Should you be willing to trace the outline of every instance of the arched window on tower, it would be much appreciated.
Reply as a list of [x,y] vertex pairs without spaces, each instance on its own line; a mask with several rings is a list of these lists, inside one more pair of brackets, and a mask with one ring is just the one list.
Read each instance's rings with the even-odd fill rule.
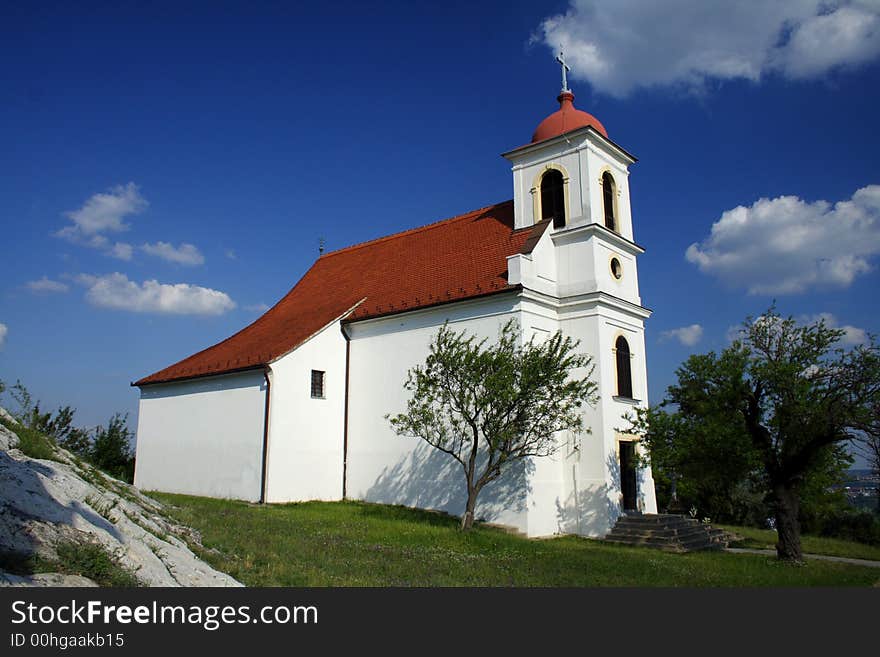
[[540,190],[541,196],[541,220],[552,219],[554,228],[560,228],[565,226],[566,220],[565,214],[564,181],[562,173],[555,169],[550,169],[543,176],[541,180]]
[[630,349],[628,343],[624,337],[620,335],[615,342],[617,381],[617,395],[621,397],[633,398]]
[[619,232],[615,214],[615,207],[616,188],[614,180],[610,172],[606,171],[602,175],[604,216],[605,227],[614,231]]

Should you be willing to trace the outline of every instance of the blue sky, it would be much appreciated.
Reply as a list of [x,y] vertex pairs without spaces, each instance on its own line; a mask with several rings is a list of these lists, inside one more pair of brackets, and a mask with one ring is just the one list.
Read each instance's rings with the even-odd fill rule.
[[630,177],[636,240],[648,250],[639,262],[643,303],[655,311],[646,329],[651,399],[658,402],[677,365],[691,353],[724,348],[731,328],[777,301],[780,312],[810,318],[821,314],[845,329],[851,345],[880,330],[876,304],[880,245],[880,135],[880,7],[877,2],[682,2],[562,2],[336,3],[299,8],[290,3],[3,3],[0,24],[0,191],[4,263],[0,289],[0,380],[22,380],[44,405],[73,404],[83,425],[104,422],[116,410],[136,414],[138,393],[128,383],[236,332],[284,294],[313,262],[322,236],[331,250],[511,198],[513,178],[500,153],[527,142],[539,121],[558,107],[559,71],[553,59],[558,44],[565,46],[577,105],[600,118],[612,139],[640,158]]

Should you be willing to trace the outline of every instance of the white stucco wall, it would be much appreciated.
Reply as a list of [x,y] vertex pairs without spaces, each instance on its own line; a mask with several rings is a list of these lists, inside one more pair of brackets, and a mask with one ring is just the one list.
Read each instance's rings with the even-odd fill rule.
[[[548,229],[530,254],[510,257],[511,282],[522,284],[526,290],[521,308],[525,330],[558,330],[580,341],[580,350],[592,358],[601,398],[594,408],[585,409],[585,424],[593,432],[578,437],[560,436],[560,449],[553,458],[534,461],[528,508],[543,510],[528,516],[528,535],[568,532],[596,536],[607,534],[620,512],[622,500],[619,461],[619,441],[634,438],[626,434],[627,423],[622,417],[637,405],[647,405],[647,376],[645,363],[644,320],[650,314],[642,308],[638,282],[637,257],[643,250],[633,243],[633,226],[630,202],[628,165],[634,160],[613,145],[586,130],[507,154],[513,165],[516,226],[524,227],[535,223],[534,202],[535,182],[547,168],[562,168],[570,176],[566,188],[568,213],[566,227]],[[636,402],[615,399],[617,380],[614,340],[624,334],[632,351],[631,366]],[[602,174],[607,170],[615,180],[615,214],[619,234],[605,230]],[[656,513],[653,483],[649,467],[638,471],[639,509]],[[622,276],[616,279],[611,272],[612,257],[620,261]]]
[[[619,461],[619,441],[633,439],[625,433],[630,424],[623,417],[634,410],[635,406],[647,406],[647,385],[643,321],[631,313],[611,307],[597,300],[571,306],[564,314],[561,325],[564,332],[581,340],[596,366],[595,378],[599,383],[599,403],[586,413],[586,421],[594,433],[582,439],[574,490],[570,490],[568,499],[570,522],[578,524],[577,533],[600,536],[609,531],[622,509]],[[617,398],[617,375],[614,345],[619,335],[624,336],[630,346],[634,401]],[[643,512],[656,514],[656,499],[649,467],[637,471],[639,508]]]
[[[345,341],[339,321],[335,321],[298,348],[271,364],[271,394],[269,432],[267,502],[281,502],[316,500],[338,500],[342,498],[345,384]],[[311,370],[325,371],[325,397],[311,398]]]
[[[495,340],[501,326],[515,314],[516,294],[493,296],[486,300],[466,302],[384,319],[354,323],[350,326],[351,342],[348,471],[347,484],[349,497],[370,501],[441,510],[457,515],[463,513],[465,498],[464,476],[460,464],[417,438],[396,436],[384,415],[404,412],[409,394],[403,387],[408,368],[424,363],[430,342],[444,321],[448,320],[455,331],[466,327],[469,333]],[[526,489],[525,472],[519,467],[485,488],[478,499],[476,517],[526,529]]]
[[[567,433],[556,437],[557,452],[549,456],[531,459],[528,464],[529,480],[527,490],[527,523],[524,530],[529,536],[546,536],[563,532],[561,512],[566,494],[565,474],[572,461],[570,445],[573,437]],[[559,328],[557,308],[528,301],[520,301],[520,315],[524,341],[533,340],[535,344],[539,344],[557,332]],[[553,258],[552,254],[539,247],[536,254],[543,253],[545,258]],[[583,372],[572,372],[571,376],[585,376]]]
[[259,501],[261,494],[263,432],[265,405],[265,380],[261,370],[174,383],[145,386],[141,389],[137,434],[135,485],[143,489],[224,498]]
[[[636,263],[636,256],[640,249],[594,227],[584,225],[546,233],[532,253],[527,275],[521,277],[526,290],[521,307],[524,326],[552,331],[559,329],[566,335],[580,341],[580,352],[591,357],[595,370],[593,379],[599,383],[599,402],[585,411],[585,426],[592,430],[588,435],[560,437],[560,449],[552,460],[538,460],[530,492],[529,508],[556,509],[555,515],[548,512],[529,514],[528,534],[571,533],[600,536],[607,533],[620,513],[622,501],[619,462],[619,441],[633,439],[625,433],[630,424],[623,417],[637,406],[647,405],[647,378],[644,339],[644,320],[650,313],[640,307]],[[617,376],[614,342],[622,334],[630,344],[634,402],[617,398]],[[657,512],[650,467],[637,471],[639,509],[645,512]],[[534,273],[549,268],[540,261],[549,258],[556,260],[557,300],[543,297],[544,283]],[[618,280],[611,275],[608,261],[612,256],[621,259],[624,275]]]
[[515,227],[521,228],[533,225],[541,217],[536,217],[534,197],[540,193],[538,184],[541,176],[548,168],[559,168],[567,178],[566,221],[568,226],[584,223],[604,224],[604,207],[601,180],[604,171],[610,172],[616,184],[616,217],[620,234],[633,241],[633,234],[628,175],[628,167],[633,161],[631,157],[598,135],[588,130],[582,130],[538,144],[527,146],[504,155],[512,162],[515,212]]
[[626,161],[615,156],[613,152],[601,146],[586,149],[587,169],[590,183],[589,190],[592,223],[604,225],[604,211],[603,188],[601,183],[603,172],[607,171],[612,175],[615,185],[616,206],[615,219],[618,223],[618,231],[623,237],[634,241],[630,201],[629,184],[629,175]]

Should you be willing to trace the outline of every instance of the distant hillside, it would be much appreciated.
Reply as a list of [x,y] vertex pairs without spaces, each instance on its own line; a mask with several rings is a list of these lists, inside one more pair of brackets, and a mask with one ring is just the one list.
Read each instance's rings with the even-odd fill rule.
[[851,469],[846,472],[847,477],[852,479],[864,477],[873,477],[873,471],[869,469]]

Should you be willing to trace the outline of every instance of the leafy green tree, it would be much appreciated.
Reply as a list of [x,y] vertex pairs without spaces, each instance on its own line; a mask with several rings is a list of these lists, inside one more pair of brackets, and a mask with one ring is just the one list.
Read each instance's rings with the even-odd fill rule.
[[10,391],[18,406],[18,412],[14,415],[20,423],[28,428],[50,437],[60,446],[82,457],[88,457],[91,447],[91,438],[88,430],[76,427],[73,423],[75,411],[71,406],[60,407],[54,415],[50,412],[41,412],[40,401],[34,401],[30,393],[21,381],[17,381]]
[[13,414],[16,420],[25,425],[30,427],[29,421],[33,420],[34,406],[32,396],[20,380],[16,380],[16,384],[10,388],[10,394],[18,406],[18,412]]
[[[594,368],[589,357],[574,353],[577,342],[558,333],[541,344],[522,343],[517,323],[511,320],[503,327],[498,341],[490,344],[443,326],[432,341],[426,362],[409,370],[405,386],[412,394],[405,413],[386,417],[397,434],[419,438],[457,461],[462,468],[467,492],[467,502],[461,525],[463,530],[471,529],[478,495],[485,486],[500,476],[510,464],[524,459],[550,455],[557,449],[554,432],[567,430],[578,432],[584,431],[582,406],[598,401],[597,385],[591,378]],[[573,375],[575,370],[586,370],[586,375],[579,378]]]
[[88,431],[74,426],[73,421],[75,410],[69,406],[65,406],[58,409],[54,416],[50,418],[44,432],[51,436],[62,447],[81,457],[88,457],[91,449],[91,438]]
[[714,423],[712,418],[702,418],[671,410],[665,405],[639,409],[627,416],[632,426],[626,430],[641,435],[647,457],[651,464],[659,506],[676,514],[695,507],[701,517],[711,517],[714,521],[742,524],[760,523],[766,516],[760,478],[760,464],[752,450],[747,435],[729,422]]
[[94,435],[88,430],[74,426],[75,409],[69,406],[60,407],[55,414],[41,411],[40,402],[34,400],[31,394],[19,380],[9,391],[18,406],[18,412],[13,415],[21,424],[50,438],[57,444],[81,457],[114,476],[130,483],[134,480],[134,454],[130,443],[134,433],[127,426],[128,414],[115,413],[109,421],[107,427],[99,426],[94,429]]
[[134,459],[131,443],[132,433],[127,424],[128,414],[115,413],[109,421],[107,427],[100,426],[96,428],[91,450],[90,459],[92,463],[111,475],[128,482],[133,481]]
[[784,319],[772,308],[759,318],[746,320],[742,337],[722,352],[691,356],[677,371],[678,383],[668,388],[668,401],[677,405],[681,414],[704,423],[707,430],[727,430],[747,437],[750,451],[761,465],[762,475],[771,503],[778,535],[777,554],[780,559],[798,561],[802,559],[799,518],[801,504],[811,479],[836,459],[836,446],[852,438],[852,430],[866,420],[868,406],[880,396],[880,351],[874,340],[846,351],[836,346],[844,332],[826,326],[823,320],[803,326],[790,317]]
[[[857,439],[857,448],[866,459],[870,468],[875,476],[880,480],[880,398],[868,404],[863,418],[856,428],[858,432]],[[880,514],[880,488],[877,492],[877,504],[876,511]]]
[[[846,515],[852,511],[843,487],[853,460],[846,442],[838,442],[823,450],[810,470],[806,473],[798,491],[799,499],[799,512],[798,516],[801,532],[819,535],[824,535],[837,516]],[[772,504],[768,508],[768,515],[773,511]],[[772,499],[767,500],[772,503]]]

